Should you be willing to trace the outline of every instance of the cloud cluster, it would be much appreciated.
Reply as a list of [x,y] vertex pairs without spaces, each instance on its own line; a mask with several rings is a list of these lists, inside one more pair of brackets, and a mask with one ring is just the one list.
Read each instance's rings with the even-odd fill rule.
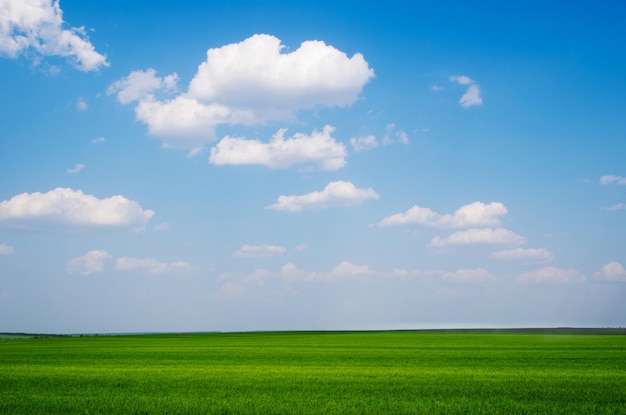
[[350,145],[352,146],[353,150],[357,152],[371,150],[377,147],[378,143],[374,135],[368,135],[366,136],[354,137],[350,139]]
[[477,84],[470,78],[464,75],[460,75],[456,76],[451,76],[449,81],[457,83],[463,86],[468,86],[466,91],[459,101],[460,105],[465,108],[482,105],[483,101],[480,95],[480,90]]
[[246,244],[234,253],[233,256],[238,257],[268,257],[281,255],[286,252],[286,248],[278,246],[272,245],[252,245]]
[[108,93],[117,93],[118,100],[122,103],[138,101],[135,111],[138,119],[147,125],[150,134],[161,138],[166,146],[192,149],[215,139],[215,126],[222,124],[256,124],[271,120],[289,119],[298,111],[323,106],[349,106],[356,100],[364,85],[375,75],[361,54],[357,53],[350,57],[335,48],[320,41],[304,41],[296,51],[282,54],[284,47],[279,39],[271,35],[257,34],[243,41],[207,50],[207,59],[198,68],[186,91],[170,99],[163,100],[156,97],[155,92],[170,92],[177,78],[175,74],[159,78],[154,70],[137,71],[111,85]]
[[512,231],[501,227],[501,217],[505,216],[508,212],[507,208],[501,202],[492,202],[488,204],[478,201],[460,207],[452,214],[440,214],[428,208],[415,205],[406,211],[391,215],[382,219],[376,226],[380,227],[410,225],[415,225],[438,228],[471,228],[466,230],[455,232],[446,237],[434,236],[428,244],[429,247],[442,247],[458,245],[487,244],[508,244],[513,245],[526,243],[526,239]]
[[68,58],[76,68],[82,71],[92,71],[109,65],[105,56],[98,53],[89,41],[84,27],[75,27],[65,30],[59,0],[3,0],[0,4],[0,54],[13,59],[21,54],[34,54],[37,60],[40,56],[58,56]]
[[[194,268],[191,265],[182,261],[167,263],[161,262],[154,258],[130,258],[125,256],[116,259],[115,264],[115,270],[119,271],[142,270],[146,270],[151,274],[158,274],[190,270]],[[91,250],[81,256],[68,260],[65,268],[68,273],[77,273],[83,275],[88,275],[105,271],[105,262],[114,259],[113,255],[104,250]]]
[[267,144],[258,140],[251,140],[243,138],[236,138],[227,136],[220,141],[211,151],[209,162],[215,165],[248,165],[252,164],[263,165],[273,169],[286,168],[296,165],[310,165],[323,170],[336,170],[345,166],[347,153],[344,145],[336,141],[331,135],[336,128],[326,125],[322,131],[314,131],[309,135],[297,133],[290,138],[285,138],[286,129],[280,129]]
[[416,205],[405,212],[392,215],[385,218],[380,221],[377,226],[416,225],[444,228],[455,228],[485,226],[496,226],[500,224],[500,217],[505,215],[509,212],[502,203],[494,202],[487,204],[477,201],[470,204],[462,206],[452,214],[448,214],[442,215],[429,209]]
[[370,199],[378,199],[379,196],[372,188],[362,189],[357,188],[353,183],[344,181],[337,181],[329,183],[322,191],[315,191],[304,195],[290,196],[280,195],[276,203],[265,207],[268,209],[291,212],[298,212],[304,209],[313,209],[326,208],[334,206],[347,206],[360,204]]
[[395,123],[389,123],[386,127],[386,133],[382,140],[382,145],[387,145],[392,144],[396,142],[399,142],[403,144],[409,144],[409,139],[407,134],[402,130],[397,130],[396,132],[396,127]]
[[39,220],[78,226],[130,226],[139,227],[144,225],[155,215],[153,210],[143,210],[139,204],[120,195],[99,199],[92,195],[85,194],[80,190],[74,190],[70,188],[57,188],[46,193],[35,192],[18,194],[10,199],[0,202],[0,222],[15,222],[35,220]]
[[[410,141],[407,133],[402,130],[396,130],[396,126],[393,122],[386,125],[386,132],[380,143],[384,146],[396,143],[409,144]],[[355,152],[367,151],[378,147],[379,142],[374,135],[368,135],[366,136],[354,137],[350,139],[350,144]]]
[[[222,278],[227,279],[214,294],[214,298],[224,300],[233,300],[241,298],[250,286],[263,287],[268,286],[270,280],[282,281],[286,283],[309,282],[328,283],[332,283],[344,280],[354,280],[365,279],[378,274],[365,265],[356,265],[349,261],[343,261],[329,271],[323,272],[308,271],[300,269],[294,264],[290,262],[282,266],[279,271],[268,271],[264,269],[258,269],[247,275],[241,276],[223,275]],[[282,295],[287,294],[292,295],[297,293],[293,289],[288,286],[274,291],[272,293]]]
[[239,299],[249,292],[251,288],[261,288],[267,293],[274,295],[293,295],[297,294],[293,287],[300,283],[311,283],[330,284],[342,281],[363,282],[369,282],[377,278],[406,280],[410,277],[427,278],[430,282],[435,277],[447,283],[460,284],[485,284],[496,280],[495,276],[485,269],[460,269],[448,272],[440,271],[420,271],[395,268],[389,272],[381,272],[370,268],[366,265],[360,265],[344,260],[328,271],[310,271],[302,269],[290,262],[285,264],[276,271],[271,271],[264,269],[257,269],[250,273],[242,275],[234,274],[223,274],[220,278],[225,281],[214,294],[214,298],[224,300],[234,300]]

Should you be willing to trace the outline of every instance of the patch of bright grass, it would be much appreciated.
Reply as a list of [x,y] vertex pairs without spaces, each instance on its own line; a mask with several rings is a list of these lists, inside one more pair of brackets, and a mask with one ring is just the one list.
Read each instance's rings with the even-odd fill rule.
[[284,333],[194,334],[39,339],[0,343],[0,413],[15,414],[302,414],[469,414],[626,414],[626,336],[517,334],[500,334],[473,332],[288,332]]

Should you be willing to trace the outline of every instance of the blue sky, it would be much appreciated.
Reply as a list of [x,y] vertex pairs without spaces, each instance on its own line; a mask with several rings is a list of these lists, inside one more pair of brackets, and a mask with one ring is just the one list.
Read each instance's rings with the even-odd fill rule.
[[281,2],[109,1],[0,0],[0,73],[3,77],[0,140],[0,331],[75,333],[91,332],[316,329],[377,329],[446,327],[625,326],[626,275],[626,8],[622,2],[527,2],[523,4],[440,2],[435,5],[416,2],[314,2],[285,5]]

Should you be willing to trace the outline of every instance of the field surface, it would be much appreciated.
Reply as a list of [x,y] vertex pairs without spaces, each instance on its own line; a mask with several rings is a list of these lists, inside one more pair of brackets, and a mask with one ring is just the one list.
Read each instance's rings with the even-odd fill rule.
[[626,414],[626,335],[454,332],[406,332],[293,332],[218,334],[188,334],[17,339],[0,341],[0,414],[393,414]]

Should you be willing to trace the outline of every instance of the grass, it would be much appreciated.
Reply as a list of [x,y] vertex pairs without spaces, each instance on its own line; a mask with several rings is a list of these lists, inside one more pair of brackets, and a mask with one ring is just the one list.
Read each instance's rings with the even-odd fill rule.
[[0,414],[198,414],[497,414],[626,414],[626,336],[459,332],[286,332],[281,333],[195,334],[53,338],[0,341]]

